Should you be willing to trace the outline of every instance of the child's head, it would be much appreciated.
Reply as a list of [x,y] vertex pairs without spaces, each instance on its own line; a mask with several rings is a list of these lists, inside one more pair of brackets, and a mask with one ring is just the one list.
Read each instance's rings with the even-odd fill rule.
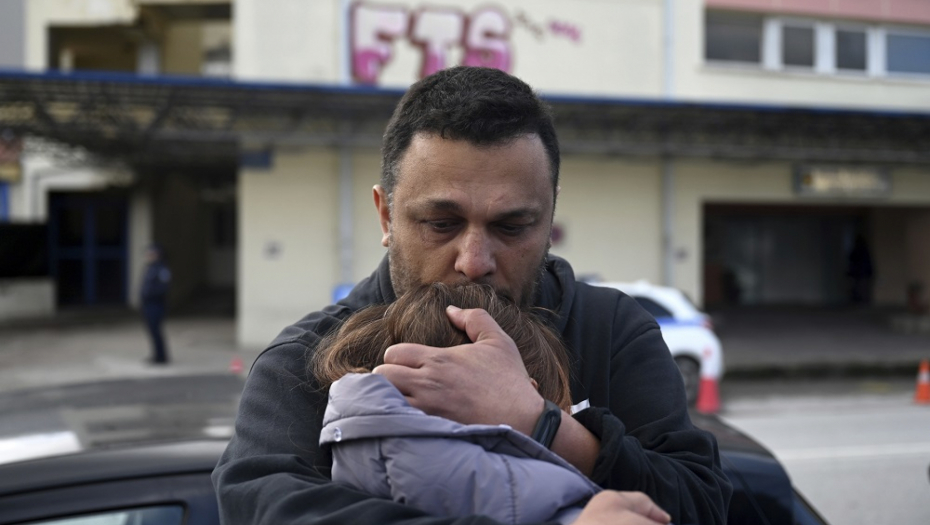
[[437,283],[412,290],[390,305],[375,305],[356,312],[344,322],[339,330],[329,335],[321,342],[311,363],[311,372],[324,389],[344,375],[353,372],[369,372],[375,367],[383,363],[384,352],[389,346],[399,343],[414,343],[437,347],[448,347],[470,343],[467,335],[452,324],[445,312],[446,306],[453,305],[465,309],[480,308],[486,310],[513,340],[519,350],[530,378],[536,381],[541,395],[567,410],[571,404],[568,377],[568,362],[567,353],[559,336],[536,316],[516,306],[513,302],[498,296],[490,286],[474,284],[452,286]]

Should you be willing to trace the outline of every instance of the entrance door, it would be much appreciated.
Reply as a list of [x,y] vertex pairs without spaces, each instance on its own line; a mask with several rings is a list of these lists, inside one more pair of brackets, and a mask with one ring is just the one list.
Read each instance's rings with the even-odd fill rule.
[[868,209],[836,206],[706,205],[705,210],[705,304],[709,306],[750,305],[791,305],[836,306],[849,303],[849,267],[850,253],[855,239],[867,237]]
[[57,285],[57,304],[61,306],[84,305],[126,305],[128,284],[127,265],[128,254],[127,247],[127,201],[125,195],[106,193],[52,193],[50,197],[49,208],[50,266]]

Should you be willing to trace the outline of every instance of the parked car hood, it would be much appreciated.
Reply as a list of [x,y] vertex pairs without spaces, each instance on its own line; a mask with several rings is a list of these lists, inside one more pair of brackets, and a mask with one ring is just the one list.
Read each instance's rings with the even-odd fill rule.
[[240,376],[229,374],[211,374],[114,380],[21,390],[0,394],[0,464],[52,456],[124,446],[209,439],[226,441],[232,436],[234,419],[244,382]]

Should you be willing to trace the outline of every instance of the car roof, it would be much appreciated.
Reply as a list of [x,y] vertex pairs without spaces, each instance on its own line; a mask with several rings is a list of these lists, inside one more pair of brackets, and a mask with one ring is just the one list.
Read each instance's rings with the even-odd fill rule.
[[698,317],[703,315],[680,290],[671,287],[653,284],[644,280],[632,282],[590,282],[591,285],[617,289],[634,298],[645,297],[655,301],[671,312],[676,319],[684,319]]

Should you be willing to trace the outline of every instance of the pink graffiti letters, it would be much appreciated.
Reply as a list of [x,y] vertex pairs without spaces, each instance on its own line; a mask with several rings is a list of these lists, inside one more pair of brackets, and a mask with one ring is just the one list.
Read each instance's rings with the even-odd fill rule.
[[392,59],[392,42],[407,33],[409,20],[405,8],[384,6],[370,7],[359,3],[352,6],[351,23],[352,72],[355,81],[366,84],[375,84],[383,67]]
[[411,11],[402,6],[373,4],[358,2],[351,7],[351,33],[350,44],[352,76],[357,83],[376,84],[383,70],[393,57],[395,41],[405,39],[422,51],[422,63],[418,73],[421,78],[449,66],[449,57],[453,48],[462,47],[462,64],[497,68],[509,72],[512,66],[511,25],[507,16],[500,10],[490,7],[478,8],[468,16],[455,9],[427,7]]
[[553,20],[549,24],[549,29],[554,36],[565,36],[577,44],[581,38],[581,30],[576,26],[567,22]]

